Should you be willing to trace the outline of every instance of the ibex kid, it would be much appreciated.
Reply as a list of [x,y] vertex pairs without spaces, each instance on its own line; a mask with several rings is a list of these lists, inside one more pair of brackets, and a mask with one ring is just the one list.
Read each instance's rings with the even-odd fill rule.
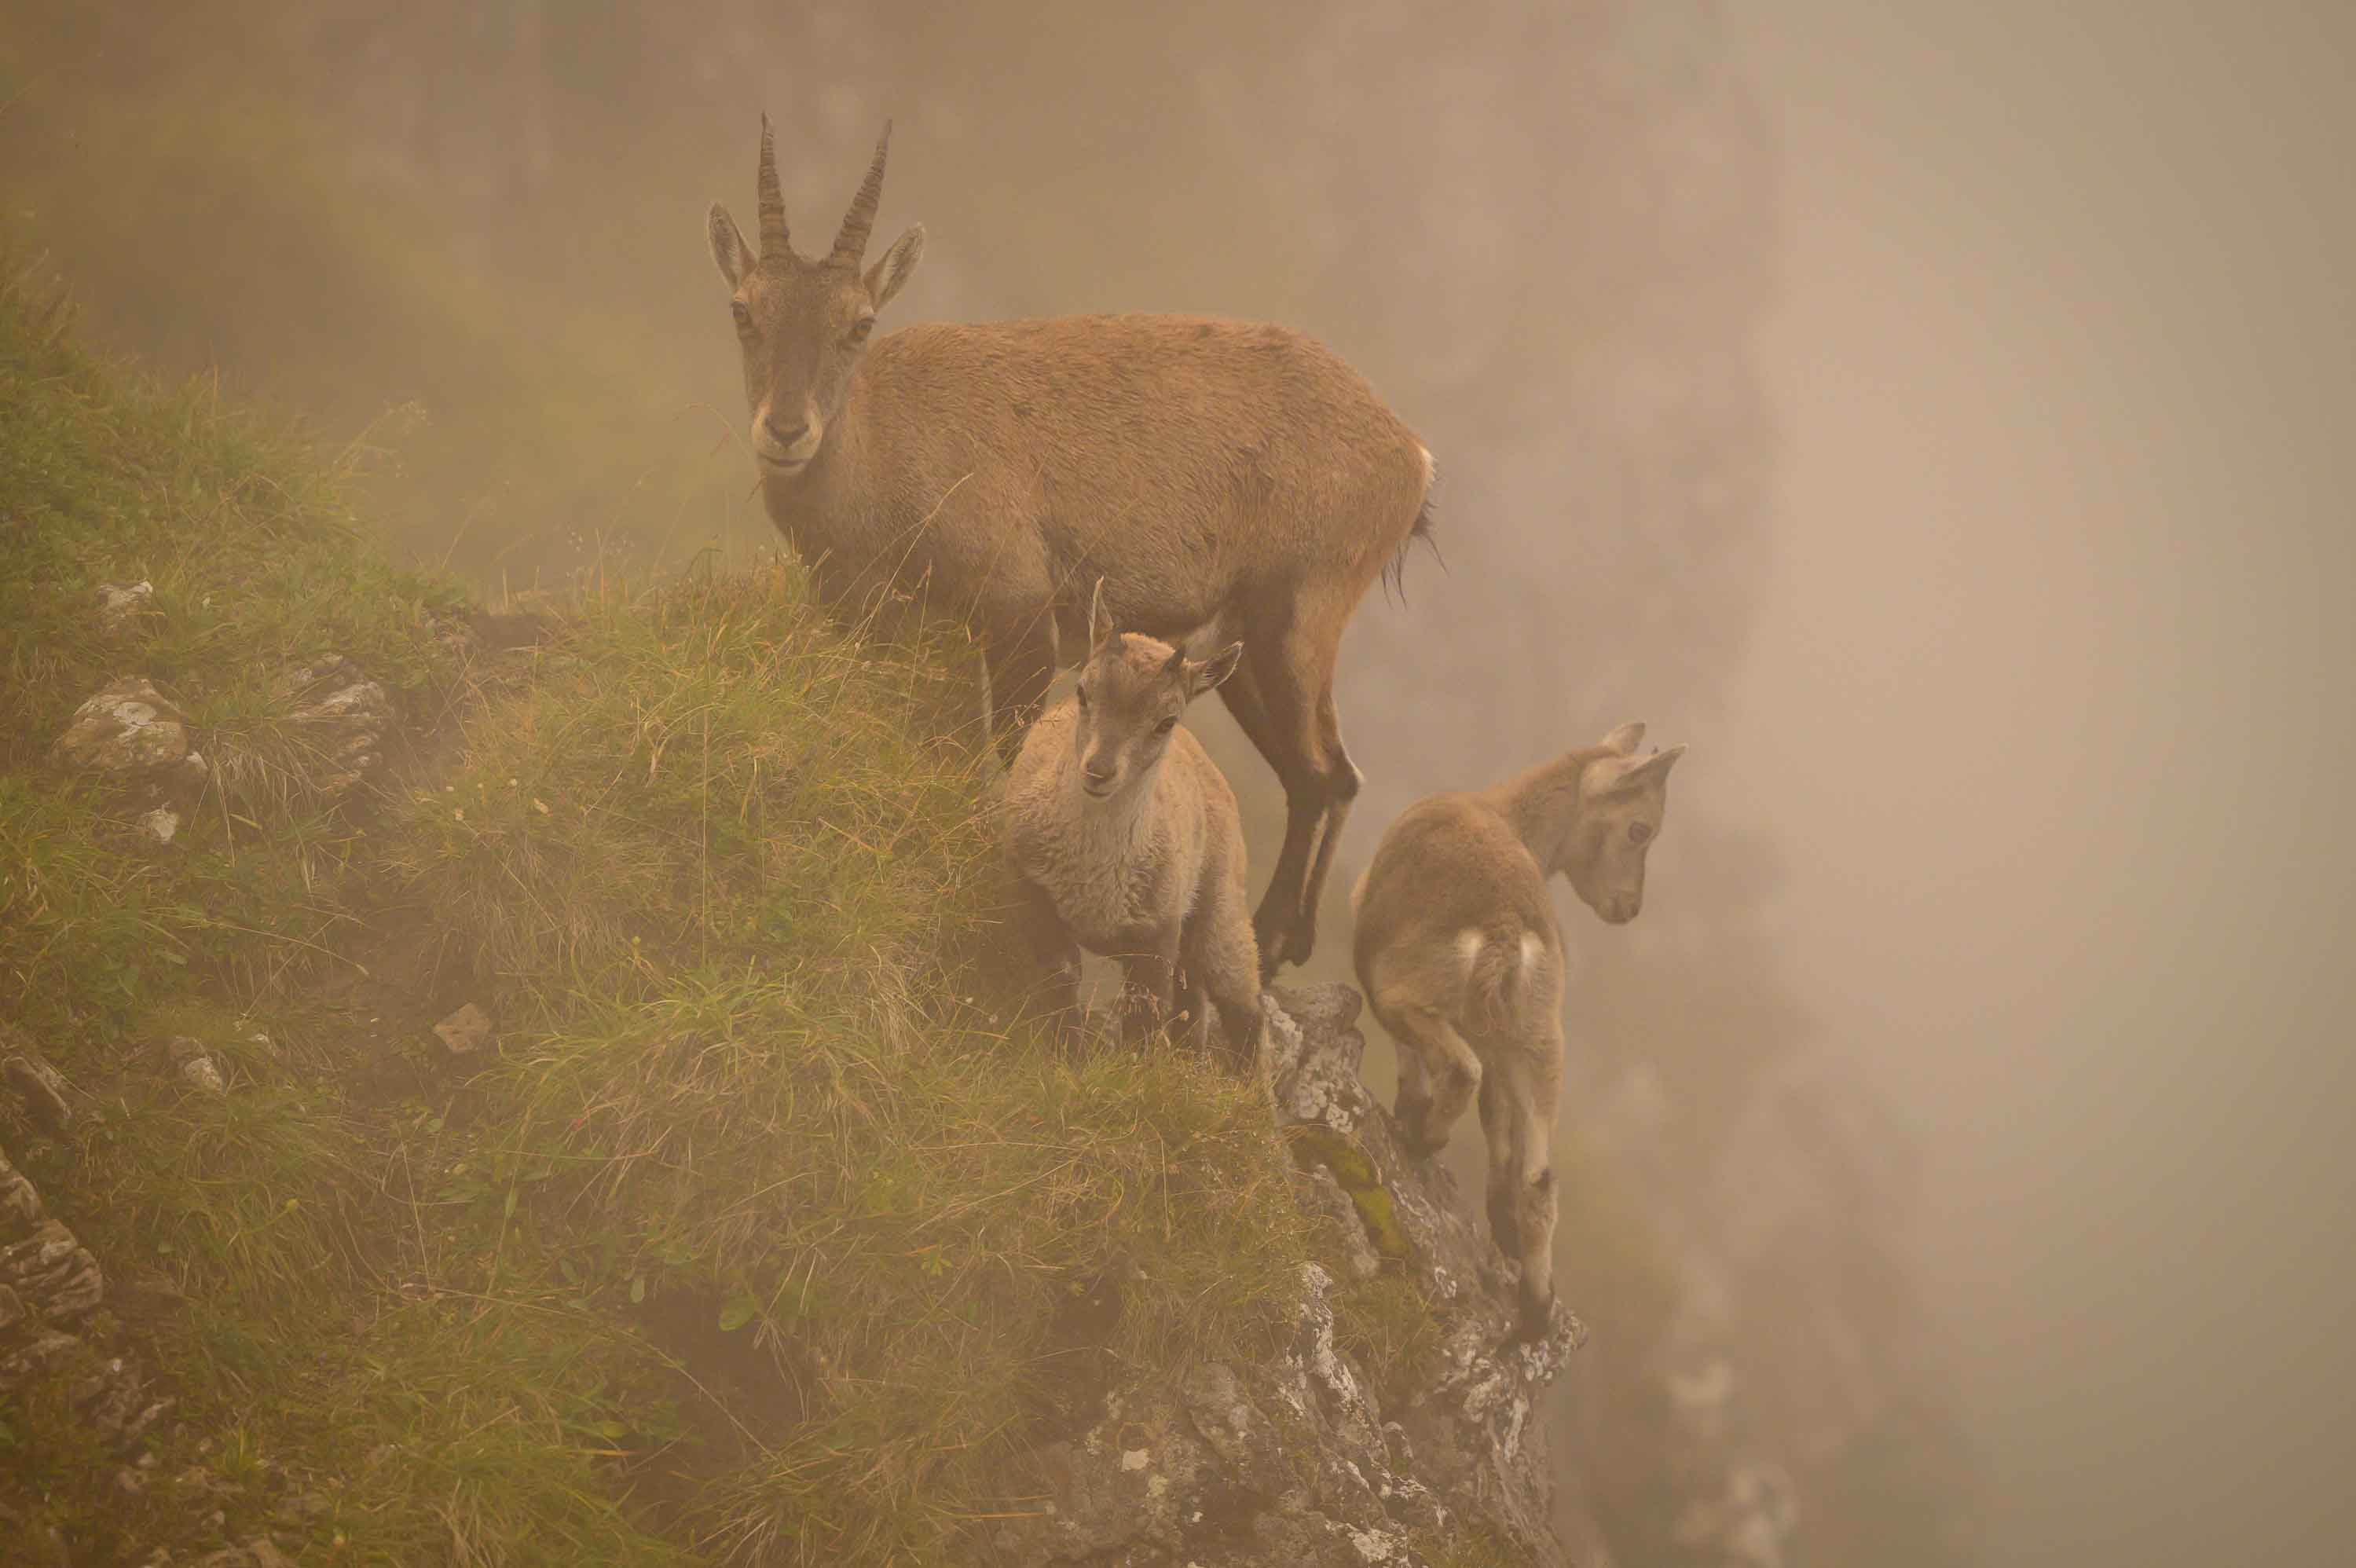
[[1603,921],[1624,925],[1641,911],[1646,855],[1664,822],[1667,777],[1686,746],[1635,756],[1644,725],[1627,724],[1593,746],[1575,749],[1481,791],[1431,795],[1413,804],[1388,827],[1354,894],[1355,970],[1373,1009],[1400,1046],[1397,1121],[1412,1153],[1436,1154],[1475,1093],[1488,1148],[1487,1214],[1498,1247],[1521,1263],[1522,1334],[1542,1335],[1553,1304],[1551,1250],[1558,1208],[1551,1146],[1562,1068],[1563,939],[1546,885],[1558,872]]
[[1018,915],[1034,955],[1057,977],[1059,1012],[1076,1006],[1080,948],[1118,959],[1124,969],[1123,1032],[1132,1040],[1182,1013],[1197,1047],[1207,1039],[1206,998],[1217,1005],[1225,1047],[1240,1066],[1258,1064],[1261,1036],[1258,953],[1246,907],[1244,843],[1235,796],[1218,768],[1178,720],[1188,701],[1232,677],[1245,650],[1233,644],[1205,662],[1152,638],[1115,631],[1099,593],[1090,607],[1090,652],[1073,693],[1033,725],[1011,769],[1001,806],[1001,838],[1024,902]]
[[750,442],[769,512],[831,603],[855,605],[887,583],[916,589],[975,628],[987,659],[999,743],[1010,760],[1057,670],[1083,648],[1079,585],[1100,580],[1107,607],[1124,628],[1200,650],[1242,639],[1246,651],[1220,695],[1283,785],[1289,814],[1280,854],[1253,921],[1265,969],[1310,957],[1322,886],[1361,777],[1344,748],[1332,686],[1344,627],[1371,585],[1430,524],[1431,456],[1357,372],[1316,341],[1273,325],[1178,316],[1123,315],[978,323],[921,323],[871,340],[877,315],[909,282],[925,247],[921,226],[905,231],[872,267],[863,261],[884,181],[889,125],[838,234],[824,254],[807,259],[790,249],[769,124],[764,118],[758,172],[759,252],[716,203],[708,213],[709,248],[730,292],[751,418]]

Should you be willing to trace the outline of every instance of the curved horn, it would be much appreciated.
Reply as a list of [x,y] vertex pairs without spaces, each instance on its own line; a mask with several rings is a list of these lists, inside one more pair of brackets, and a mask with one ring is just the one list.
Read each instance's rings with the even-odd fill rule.
[[782,258],[789,253],[787,220],[775,160],[773,129],[767,115],[763,114],[757,181],[760,253],[764,258],[774,255]]
[[863,257],[879,203],[893,123],[886,120],[870,166],[846,216],[833,247],[832,259],[856,266]]

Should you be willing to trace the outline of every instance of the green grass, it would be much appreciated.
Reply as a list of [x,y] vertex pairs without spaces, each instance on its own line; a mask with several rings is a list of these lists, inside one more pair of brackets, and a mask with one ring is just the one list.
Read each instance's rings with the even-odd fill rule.
[[[1070,1426],[1108,1382],[1269,1353],[1290,1335],[1301,1260],[1333,1248],[1298,1208],[1263,1098],[1208,1063],[1169,1052],[1066,1060],[1043,1041],[999,944],[998,883],[974,739],[970,650],[918,631],[859,640],[827,624],[785,564],[589,597],[547,647],[472,667],[445,636],[459,597],[387,564],[351,513],[338,470],[206,388],[163,388],[78,349],[20,276],[0,314],[0,1010],[44,1043],[86,1108],[62,1140],[0,1117],[0,1139],[109,1270],[110,1308],[182,1402],[159,1474],[203,1466],[213,1487],[200,1508],[162,1484],[125,1507],[48,1389],[0,1425],[0,1498],[95,1554],[134,1541],[188,1556],[262,1529],[324,1562],[382,1563],[951,1563],[980,1522],[1033,1508],[1020,1463],[1028,1444]],[[188,713],[215,782],[167,849],[137,837],[125,802],[51,766],[47,750],[82,695],[123,672],[145,673]],[[333,650],[383,681],[421,747],[383,784],[337,797],[272,703],[282,667]],[[1385,1368],[1419,1342],[1422,1304],[1390,1280],[1344,1296],[1344,1334]],[[455,996],[478,1001],[500,1029],[487,1059],[455,1069],[425,1027]],[[118,638],[95,632],[84,606],[97,581],[153,580],[159,615]],[[163,1047],[185,1035],[214,1056],[230,1092],[192,1090]]]

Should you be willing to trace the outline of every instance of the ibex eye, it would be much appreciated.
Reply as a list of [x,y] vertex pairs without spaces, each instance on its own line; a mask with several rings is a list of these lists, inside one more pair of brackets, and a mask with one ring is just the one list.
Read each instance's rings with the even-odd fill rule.
[[752,326],[752,316],[747,306],[741,302],[732,302],[732,313],[736,326],[740,331],[749,331]]
[[1633,843],[1642,845],[1652,836],[1653,830],[1649,824],[1641,822],[1631,824],[1628,834],[1630,840]]
[[854,344],[864,342],[871,334],[873,324],[873,317],[867,317],[856,322],[851,328],[848,335],[849,340]]
[[1087,689],[1083,685],[1075,688],[1075,695],[1079,707],[1083,709],[1087,708],[1089,700]]
[[1158,735],[1166,735],[1173,730],[1178,721],[1177,716],[1173,715],[1162,719],[1156,726],[1154,733]]

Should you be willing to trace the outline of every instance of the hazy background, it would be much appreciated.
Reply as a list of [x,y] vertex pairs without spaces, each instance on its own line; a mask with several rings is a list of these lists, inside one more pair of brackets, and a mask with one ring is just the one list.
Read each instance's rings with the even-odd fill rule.
[[[404,551],[485,585],[661,570],[761,541],[725,303],[701,235],[713,197],[749,225],[757,113],[773,113],[796,233],[830,235],[884,114],[899,122],[877,242],[922,219],[927,258],[887,321],[1142,307],[1279,318],[1318,334],[1363,368],[1440,457],[1444,567],[1412,560],[1403,606],[1370,600],[1344,646],[1343,721],[1369,783],[1334,876],[1336,903],[1387,819],[1416,794],[1484,781],[1633,717],[1688,744],[1642,921],[1610,932],[1576,907],[1562,1288],[1597,1331],[1563,1393],[1565,1528],[1593,1563],[2338,1563],[2351,1537],[2356,1087],[2347,1056],[2348,789],[2356,324],[2351,21],[2343,6],[1878,6],[1838,0],[1199,5],[1168,16],[1079,4],[619,7],[595,27],[541,0],[174,7],[33,0],[0,25],[0,177],[11,240],[48,250],[85,298],[89,331],[180,371],[215,366],[343,442],[382,449],[373,507]],[[1205,714],[1269,859],[1277,805],[1265,768]],[[1333,912],[1315,971],[1344,972],[1348,929]]]
[[1784,252],[1762,358],[1780,428],[1775,553],[1715,766],[1740,777],[1787,851],[1790,875],[1774,896],[1794,983],[1828,1035],[1909,1112],[1923,1153],[1919,1252],[1934,1305],[1963,1351],[1963,1386],[1990,1467],[1990,1562],[2342,1563],[2354,1540],[2356,1178],[2350,805],[2356,539],[2355,11],[2335,5],[2074,4],[1897,7],[1806,0],[1729,12],[1783,147]]

